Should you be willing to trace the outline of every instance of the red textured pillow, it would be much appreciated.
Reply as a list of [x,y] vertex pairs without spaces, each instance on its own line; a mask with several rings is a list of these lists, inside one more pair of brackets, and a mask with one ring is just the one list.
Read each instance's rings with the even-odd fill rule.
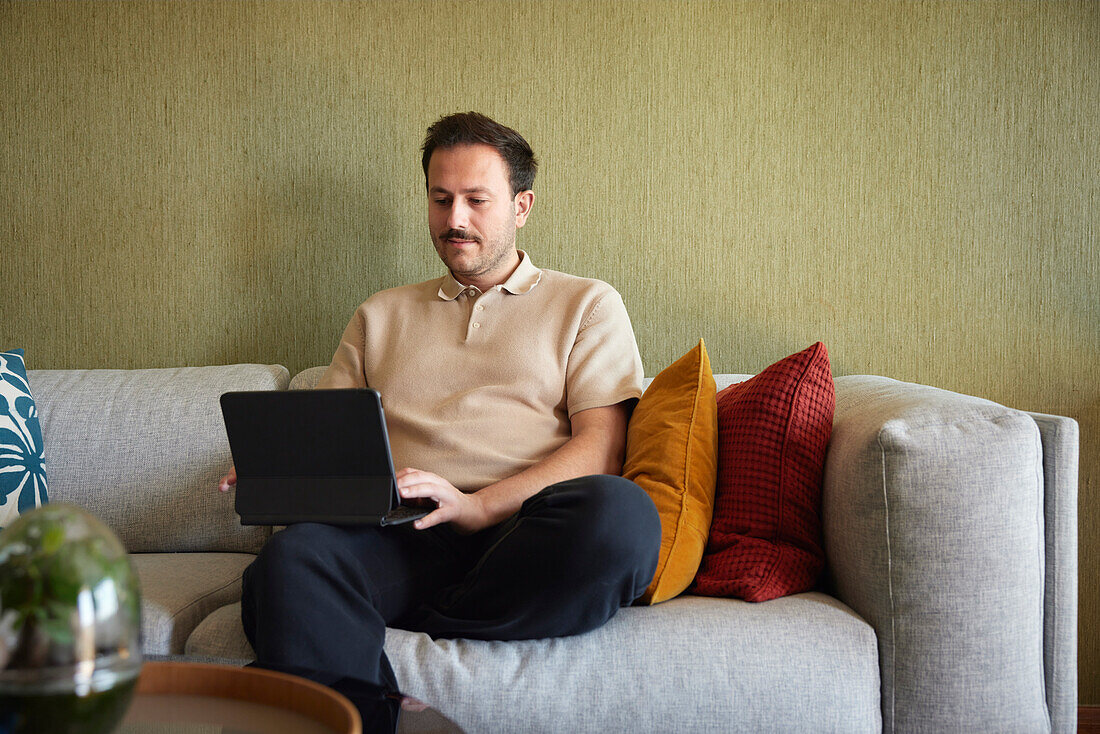
[[710,596],[731,596],[757,602],[812,589],[824,565],[820,512],[825,451],[831,431],[835,402],[834,386],[826,346],[821,341],[805,350],[777,362],[749,380],[729,387],[717,393],[719,430],[718,476],[713,519],[704,556],[690,592]]

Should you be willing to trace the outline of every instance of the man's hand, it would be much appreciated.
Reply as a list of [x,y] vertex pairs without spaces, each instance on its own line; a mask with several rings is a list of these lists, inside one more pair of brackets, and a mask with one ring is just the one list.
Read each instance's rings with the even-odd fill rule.
[[220,480],[218,487],[219,491],[226,492],[237,483],[237,476],[235,466],[230,468],[229,473]]
[[425,517],[413,522],[416,529],[425,529],[449,521],[459,532],[466,533],[476,532],[489,526],[491,522],[480,499],[476,494],[466,494],[454,487],[451,483],[439,476],[429,472],[406,467],[396,474],[397,485],[402,499],[428,499],[436,502],[437,508]]

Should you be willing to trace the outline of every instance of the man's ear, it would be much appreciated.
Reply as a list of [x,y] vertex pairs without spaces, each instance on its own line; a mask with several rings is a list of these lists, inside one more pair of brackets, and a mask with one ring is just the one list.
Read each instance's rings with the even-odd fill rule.
[[519,228],[523,227],[530,212],[533,205],[534,193],[530,189],[517,194],[514,200],[515,218],[516,227]]

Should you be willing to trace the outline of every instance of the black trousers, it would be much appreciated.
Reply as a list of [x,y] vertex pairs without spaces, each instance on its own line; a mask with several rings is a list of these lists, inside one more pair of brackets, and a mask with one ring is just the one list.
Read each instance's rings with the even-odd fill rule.
[[408,524],[394,527],[343,527],[311,523],[296,524],[274,534],[243,576],[242,622],[260,665],[303,668],[398,689],[383,647],[386,625],[448,638],[508,640],[566,636],[597,628],[643,593],[655,573],[661,537],[660,519],[652,501],[636,484],[620,477],[600,475],[569,480],[549,487],[527,500],[516,515],[499,525],[471,535],[460,535],[445,525],[418,532]]

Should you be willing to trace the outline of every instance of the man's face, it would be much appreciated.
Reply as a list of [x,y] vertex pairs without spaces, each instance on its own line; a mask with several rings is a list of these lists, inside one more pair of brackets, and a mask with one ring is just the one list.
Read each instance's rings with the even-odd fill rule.
[[435,150],[430,157],[427,175],[430,232],[437,252],[457,280],[469,285],[476,285],[483,290],[506,280],[520,261],[515,246],[516,230],[524,225],[533,200],[533,193],[528,191],[512,196],[506,163],[497,151],[488,145],[476,144]]

